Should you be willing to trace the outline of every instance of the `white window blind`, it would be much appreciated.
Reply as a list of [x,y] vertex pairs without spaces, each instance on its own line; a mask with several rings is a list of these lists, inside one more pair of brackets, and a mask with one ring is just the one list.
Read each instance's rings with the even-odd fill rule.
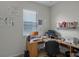
[[36,15],[36,11],[27,10],[23,10],[23,22],[24,28],[23,32],[25,32],[22,34],[26,35],[29,34],[34,31],[36,31],[37,24]]

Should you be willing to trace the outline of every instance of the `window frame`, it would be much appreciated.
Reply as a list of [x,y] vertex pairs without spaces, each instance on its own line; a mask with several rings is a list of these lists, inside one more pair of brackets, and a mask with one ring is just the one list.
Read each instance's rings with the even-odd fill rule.
[[24,28],[24,10],[32,11],[36,12],[36,32],[37,30],[38,23],[37,18],[37,11],[33,10],[23,9],[23,36],[27,36],[31,34],[31,32],[29,33],[25,33]]

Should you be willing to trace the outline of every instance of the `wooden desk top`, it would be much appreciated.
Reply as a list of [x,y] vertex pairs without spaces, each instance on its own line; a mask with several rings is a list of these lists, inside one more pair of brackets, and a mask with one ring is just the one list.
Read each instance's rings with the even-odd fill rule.
[[64,42],[63,40],[53,39],[48,38],[46,39],[40,39],[32,41],[31,43],[35,43],[46,42],[52,40],[52,41],[56,41],[60,44],[62,44],[70,46],[75,48],[79,48],[79,43],[78,45],[67,43],[69,42]]

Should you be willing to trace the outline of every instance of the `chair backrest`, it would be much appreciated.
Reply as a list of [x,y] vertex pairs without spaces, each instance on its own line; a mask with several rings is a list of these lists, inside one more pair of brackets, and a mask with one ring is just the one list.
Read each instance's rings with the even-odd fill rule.
[[45,48],[46,52],[53,55],[54,54],[60,53],[59,52],[59,44],[55,41],[49,41],[45,43]]

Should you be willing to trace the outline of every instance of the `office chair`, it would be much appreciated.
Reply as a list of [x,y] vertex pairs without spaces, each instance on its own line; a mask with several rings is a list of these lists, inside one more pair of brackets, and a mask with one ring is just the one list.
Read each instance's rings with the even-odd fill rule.
[[47,53],[48,56],[51,57],[56,57],[59,52],[59,44],[55,41],[49,41],[45,43],[45,49]]

